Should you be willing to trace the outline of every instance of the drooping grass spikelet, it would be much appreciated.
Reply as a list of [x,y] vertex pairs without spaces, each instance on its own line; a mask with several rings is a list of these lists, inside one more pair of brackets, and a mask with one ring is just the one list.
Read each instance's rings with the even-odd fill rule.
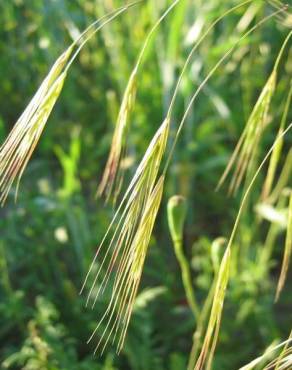
[[145,52],[154,33],[163,20],[180,1],[181,0],[175,0],[166,10],[155,23],[149,32],[144,42],[132,72],[128,81],[126,89],[124,93],[113,135],[109,156],[104,170],[102,178],[97,191],[97,195],[100,196],[104,195],[107,202],[112,195],[113,197],[113,201],[115,202],[120,190],[123,178],[121,164],[123,158],[126,150],[127,140],[127,135],[130,124],[129,120],[130,114],[134,106],[135,102],[137,86],[137,77]]
[[3,206],[15,178],[18,178],[18,184],[35,147],[36,146],[49,116],[61,92],[66,75],[66,72],[62,72],[73,49],[70,47],[60,56],[54,64],[49,73],[27,107],[18,120],[7,138],[0,149],[0,201]]
[[115,342],[117,342],[117,352],[120,352],[123,345],[133,308],[148,248],[152,231],[161,200],[163,188],[164,177],[160,177],[155,187],[148,198],[137,229],[135,234],[131,242],[123,252],[119,264],[115,277],[110,301],[104,315],[89,340],[90,341],[94,336],[103,321],[106,321],[106,325],[101,335],[95,350],[96,353],[104,338],[103,350],[111,338]]
[[291,256],[292,252],[292,190],[290,190],[290,197],[288,209],[288,213],[287,228],[285,246],[283,261],[277,288],[276,295],[276,301],[277,301],[285,283],[286,278],[289,266]]
[[17,179],[16,197],[20,180],[31,156],[39,140],[46,123],[53,108],[61,92],[69,68],[82,48],[93,35],[101,28],[130,7],[139,3],[135,2],[122,7],[110,13],[105,15],[98,20],[92,23],[61,55],[55,62],[32,99],[12,129],[9,135],[3,144],[0,149],[0,203],[3,205],[8,195],[10,189],[15,179]]
[[230,263],[231,255],[231,251],[228,246],[221,261],[220,268],[218,274],[216,286],[209,321],[204,340],[200,355],[195,366],[195,370],[200,370],[206,367],[208,369],[210,368],[218,337],[225,295],[225,293],[229,277]]
[[270,103],[276,87],[278,66],[284,50],[292,34],[292,32],[290,32],[284,42],[279,53],[272,71],[255,105],[239,140],[227,166],[218,184],[217,188],[219,188],[223,183],[233,167],[235,168],[234,171],[229,188],[229,193],[236,193],[244,178],[252,169],[257,155],[259,143],[261,139],[264,130],[268,122],[268,112],[270,107]]
[[253,163],[253,160],[257,153],[258,145],[267,122],[267,116],[270,104],[271,98],[274,92],[276,83],[276,77],[277,75],[275,70],[273,70],[263,89],[251,114],[236,147],[226,168],[219,182],[218,187],[220,187],[233,167],[235,168],[229,189],[229,193],[235,193],[240,185],[246,173]]
[[[264,370],[272,369],[277,370],[284,370],[284,369],[288,370],[292,368],[286,366],[290,362],[290,367],[292,362],[291,353],[291,339],[292,341],[291,334],[288,339],[278,344],[271,344],[265,351],[262,355],[253,360],[249,363],[238,370],[249,370],[262,368]],[[281,353],[279,357],[271,361],[265,366],[263,366],[263,362],[270,358],[275,356],[275,355],[279,349],[282,349]],[[258,366],[261,365],[261,367]]]
[[[271,191],[275,176],[278,163],[281,155],[283,144],[283,140],[279,140],[277,145],[274,149],[270,159],[267,174],[263,188],[262,194],[262,198],[265,199],[269,196]],[[285,105],[278,133],[278,137],[281,135],[285,127],[286,120],[288,115],[290,105],[292,96],[292,82],[291,80],[288,96]]]
[[[89,340],[92,340],[99,327],[104,321],[106,326],[103,331],[96,350],[100,347],[101,343],[105,339],[104,349],[110,339],[115,340],[117,334],[119,338],[117,345],[118,351],[121,349],[125,336],[135,296],[139,281],[132,277],[141,274],[149,240],[160,201],[163,184],[163,180],[159,180],[155,187],[160,164],[164,153],[169,132],[170,120],[166,119],[159,128],[153,138],[141,162],[109,227],[107,232],[98,249],[88,272],[81,290],[82,292],[90,276],[94,279],[87,297],[87,305],[91,301],[93,307],[99,296],[108,287],[112,274],[115,269],[113,286],[111,288],[111,300],[97,327]],[[108,245],[102,257],[96,273],[94,269],[97,258],[103,251],[104,244]],[[113,236],[108,241],[108,237],[114,227]],[[125,308],[129,306],[129,312]]]
[[109,155],[105,168],[101,182],[98,188],[98,197],[105,193],[106,200],[108,200],[112,193],[114,185],[115,187],[114,194],[114,198],[118,193],[120,185],[121,176],[119,176],[121,159],[125,150],[126,138],[129,126],[129,116],[135,103],[136,90],[137,68],[135,68],[130,76],[127,87],[124,94],[114,132]]
[[283,355],[279,361],[276,368],[274,366],[276,362],[274,361],[267,366],[266,366],[264,370],[291,370],[292,366],[292,347],[288,347],[283,353]]
[[291,331],[288,340],[285,342],[287,342],[281,352],[277,359],[275,361],[275,369],[273,370],[278,370],[283,369],[283,364],[284,362],[284,367],[287,363],[287,356],[288,354],[289,358],[288,362],[290,362],[290,368],[292,365],[292,355],[291,357],[292,351],[291,343],[292,337],[292,329]]

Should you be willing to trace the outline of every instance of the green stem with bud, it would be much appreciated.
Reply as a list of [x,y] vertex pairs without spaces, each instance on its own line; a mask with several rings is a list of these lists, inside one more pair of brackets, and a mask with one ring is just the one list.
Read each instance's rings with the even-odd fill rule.
[[184,253],[183,248],[183,228],[186,216],[186,201],[184,197],[180,196],[173,196],[168,203],[168,222],[171,236],[174,247],[175,254],[181,268],[182,280],[188,303],[196,320],[199,318],[200,312],[195,296],[192,284],[191,273],[188,261]]

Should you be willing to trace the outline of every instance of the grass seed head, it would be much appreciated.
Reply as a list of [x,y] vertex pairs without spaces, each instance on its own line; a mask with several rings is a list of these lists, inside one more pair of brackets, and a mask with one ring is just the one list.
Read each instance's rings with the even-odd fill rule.
[[[61,55],[56,61],[32,99],[18,120],[0,149],[0,203],[3,205],[8,195],[10,189],[15,179],[18,178],[16,193],[17,196],[18,187],[21,177],[36,146],[51,112],[60,94],[69,68],[82,48],[94,34],[120,14],[135,5],[139,3],[139,1],[124,6],[110,13],[106,14],[91,24]],[[75,48],[74,55],[71,54]]]
[[[160,201],[163,188],[163,177],[156,183],[158,173],[169,133],[169,119],[165,119],[152,139],[135,173],[112,221],[98,249],[88,272],[81,290],[83,291],[90,276],[93,282],[87,296],[87,304],[95,305],[99,296],[104,292],[108,286],[111,290],[111,300],[98,325],[89,340],[93,338],[103,322],[107,322],[96,350],[100,347],[101,343],[105,338],[104,348],[111,338],[115,341],[116,334],[119,330],[118,352],[123,344],[129,320],[137,290],[153,226]],[[97,271],[95,269],[98,256],[101,256]],[[106,251],[102,254],[105,244],[107,244]],[[113,285],[108,283],[113,280]],[[130,311],[125,311],[128,306]]]
[[218,273],[216,286],[209,321],[204,340],[201,352],[195,366],[195,370],[200,370],[205,368],[210,369],[218,337],[225,295],[226,288],[228,283],[230,266],[231,252],[228,246],[221,261],[219,272]]
[[50,114],[61,92],[67,73],[63,71],[73,48],[69,47],[56,61],[34,96],[12,129],[12,130],[0,149],[0,199],[2,206],[8,195],[10,189],[16,177],[18,185],[28,162],[38,142]]
[[234,173],[230,184],[229,191],[231,193],[235,193],[242,182],[245,175],[253,169],[255,159],[256,159],[258,149],[258,145],[268,121],[267,118],[271,99],[275,89],[276,81],[276,73],[274,70],[270,76],[265,85],[248,120],[248,121],[224,173],[221,178],[218,187],[222,184],[233,167],[235,167]]
[[[129,227],[129,223],[123,233],[125,238],[119,240],[120,244],[118,245],[110,264],[116,264],[114,281],[112,287],[111,298],[106,310],[89,340],[92,340],[99,327],[105,322],[105,326],[103,327],[99,341],[96,347],[95,352],[103,345],[102,352],[111,339],[114,344],[116,341],[118,353],[122,349],[130,319],[133,309],[141,277],[146,256],[153,228],[161,201],[163,191],[164,177],[160,177],[156,184],[149,195],[139,221],[134,221],[137,227],[134,234]],[[125,219],[127,223],[133,220]],[[112,269],[112,265],[108,272],[109,274]],[[123,243],[123,250],[120,249]]]
[[100,196],[104,194],[107,201],[113,193],[114,200],[115,199],[119,191],[122,178],[121,169],[121,164],[126,148],[126,141],[129,125],[129,117],[135,103],[136,89],[137,69],[135,68],[131,75],[125,92],[123,98],[117,120],[114,132],[109,155],[103,175],[97,194]]
[[[245,176],[247,181],[251,178],[257,158],[259,145],[263,132],[267,125],[268,121],[268,114],[272,97],[275,91],[277,80],[277,71],[284,51],[288,44],[289,40],[292,35],[292,31],[290,31],[283,43],[277,57],[272,71],[254,107],[242,134],[239,140],[228,164],[218,184],[217,188],[221,186],[233,167],[235,167],[234,173],[229,188],[229,193],[234,193],[237,191]],[[283,130],[282,123],[281,124],[282,129],[279,133],[278,137]],[[278,140],[278,145],[281,145]]]
[[[269,163],[267,174],[263,188],[262,195],[262,199],[266,199],[270,195],[274,181],[277,169],[281,155],[283,146],[283,139],[277,141],[277,145],[274,147]],[[292,80],[290,84],[290,89],[286,100],[284,109],[280,125],[278,132],[277,137],[280,137],[284,130],[291,102],[292,96]]]

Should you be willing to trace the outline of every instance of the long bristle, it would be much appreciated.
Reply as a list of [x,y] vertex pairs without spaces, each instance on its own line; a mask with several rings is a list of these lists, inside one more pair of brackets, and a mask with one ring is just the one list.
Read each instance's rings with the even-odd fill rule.
[[201,352],[195,366],[195,370],[200,370],[204,368],[207,362],[207,369],[211,364],[214,352],[218,337],[224,302],[226,289],[229,277],[230,264],[231,256],[231,252],[229,246],[227,248],[221,262],[220,267],[218,274],[216,285],[210,317],[208,325],[205,336],[204,342],[202,347]]
[[[263,184],[262,196],[261,194],[262,199],[266,199],[270,195],[274,181],[276,172],[279,162],[282,151],[283,145],[283,140],[279,140],[277,145],[274,149],[269,162],[269,165],[264,185]],[[282,133],[285,128],[286,121],[288,116],[289,109],[292,97],[292,83],[291,81],[290,88],[285,104],[280,125],[278,132],[277,137],[280,137]]]
[[258,145],[264,130],[267,123],[267,116],[270,104],[271,98],[275,89],[276,79],[276,72],[273,71],[266,83],[249,118],[245,128],[241,136],[233,154],[219,182],[218,187],[220,187],[225,180],[232,168],[235,167],[234,173],[230,184],[229,191],[231,193],[235,193],[239,187],[245,175],[249,170],[257,153]]
[[79,38],[72,43],[61,55],[56,61],[43,81],[28,105],[15,124],[7,138],[0,149],[0,203],[3,205],[16,178],[17,180],[16,196],[21,178],[31,156],[39,140],[51,112],[60,94],[69,68],[82,48],[94,34],[124,11],[140,2],[138,1],[124,6],[110,13],[103,16],[88,27],[82,33]]
[[234,171],[229,188],[229,193],[236,193],[244,178],[248,179],[252,174],[258,153],[258,148],[264,131],[268,123],[268,114],[271,102],[277,83],[277,73],[279,64],[284,51],[292,34],[291,31],[286,38],[280,50],[272,71],[252,111],[242,134],[239,140],[228,164],[218,183],[217,189],[221,186],[234,166]]
[[18,178],[18,185],[29,160],[37,144],[50,114],[60,94],[67,74],[63,70],[67,62],[72,51],[71,46],[60,56],[54,64],[49,73],[27,107],[18,120],[7,138],[1,147],[0,152],[0,201],[3,206],[10,189],[15,179]]
[[[151,141],[145,154],[138,167],[111,225],[99,247],[88,272],[81,290],[85,288],[87,282],[90,276],[93,280],[87,296],[87,304],[91,303],[92,308],[96,303],[98,298],[109,286],[109,282],[113,281],[111,288],[111,299],[98,325],[88,340],[92,340],[102,323],[106,323],[96,349],[96,351],[104,340],[103,349],[111,338],[114,342],[118,337],[117,348],[118,352],[122,348],[138,287],[152,230],[161,199],[163,187],[163,177],[156,183],[157,176],[169,133],[169,119],[166,119],[159,128]],[[99,263],[98,270],[94,273],[94,268],[98,256],[107,243],[107,248]],[[114,224],[115,226],[112,237],[107,241]],[[101,278],[102,270],[104,273]]]
[[125,147],[126,137],[129,125],[129,116],[132,110],[135,101],[136,91],[136,83],[137,69],[135,68],[132,73],[128,82],[128,84],[124,94],[114,132],[109,156],[106,165],[101,182],[98,188],[98,196],[105,194],[106,200],[108,200],[112,194],[117,195],[119,186],[118,184],[119,174],[121,169],[120,166],[123,152]]
[[141,276],[153,227],[159,207],[163,190],[163,177],[161,177],[151,193],[147,201],[146,206],[142,215],[134,237],[131,242],[123,252],[115,277],[112,292],[111,299],[103,319],[99,323],[96,329],[89,340],[91,340],[104,319],[107,324],[101,335],[98,343],[96,347],[95,352],[99,349],[104,339],[103,350],[109,341],[117,342],[117,351],[119,352],[122,348],[130,319]]

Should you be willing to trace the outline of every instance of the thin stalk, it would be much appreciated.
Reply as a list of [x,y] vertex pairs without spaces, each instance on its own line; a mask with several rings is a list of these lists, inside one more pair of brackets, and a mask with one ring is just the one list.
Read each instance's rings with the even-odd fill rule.
[[175,101],[177,97],[182,80],[182,79],[187,68],[195,51],[196,51],[202,42],[213,28],[214,28],[217,23],[219,22],[229,14],[235,11],[239,8],[253,1],[254,0],[247,0],[234,7],[233,7],[224,13],[213,22],[211,24],[196,43],[195,44],[191,50],[185,62],[177,82],[174,91],[167,113],[167,117],[171,117],[174,106]]
[[192,284],[191,274],[189,264],[183,252],[183,244],[181,239],[174,241],[174,247],[175,253],[181,269],[182,276],[182,280],[188,303],[196,320],[198,320],[198,319],[200,315],[200,311],[195,296]]
[[115,203],[122,186],[123,178],[121,167],[121,163],[125,153],[125,149],[127,142],[126,138],[129,127],[129,117],[135,103],[137,84],[137,74],[150,41],[154,33],[164,19],[181,0],[175,0],[166,10],[158,20],[154,24],[150,31],[147,35],[130,76],[123,96],[113,136],[109,155],[105,167],[102,178],[97,190],[96,196],[106,195],[105,196],[107,202],[114,191],[113,203]]
[[73,47],[80,42],[82,38],[93,28],[100,22],[104,19],[108,17],[110,17],[107,19],[96,28],[82,41],[73,55],[67,64],[65,70],[64,68],[64,72],[67,72],[71,65],[78,55],[85,44],[104,26],[120,15],[122,13],[132,7],[142,2],[144,0],[139,0],[119,8],[103,16],[99,19],[94,22],[84,30],[77,40],[72,43],[71,47]]
[[278,55],[274,66],[273,71],[277,71],[278,67],[280,62],[285,49],[287,44],[289,40],[292,35],[292,31],[290,31],[283,44]]
[[142,48],[140,52],[137,60],[136,65],[134,69],[138,69],[138,68],[142,61],[143,57],[144,54],[151,39],[151,38],[162,21],[171,11],[181,0],[175,0],[170,6],[161,16],[156,22],[153,26],[151,30],[149,32],[146,38]]
[[265,17],[242,36],[235,43],[223,56],[216,64],[201,83],[192,97],[185,111],[182,119],[180,123],[175,137],[168,156],[166,162],[163,172],[163,174],[166,174],[176,146],[178,139],[183,128],[188,115],[191,108],[195,100],[199,94],[206,84],[216,71],[227,58],[233,51],[238,44],[246,38],[254,31],[277,14],[283,12],[286,8],[286,6],[280,9]]

